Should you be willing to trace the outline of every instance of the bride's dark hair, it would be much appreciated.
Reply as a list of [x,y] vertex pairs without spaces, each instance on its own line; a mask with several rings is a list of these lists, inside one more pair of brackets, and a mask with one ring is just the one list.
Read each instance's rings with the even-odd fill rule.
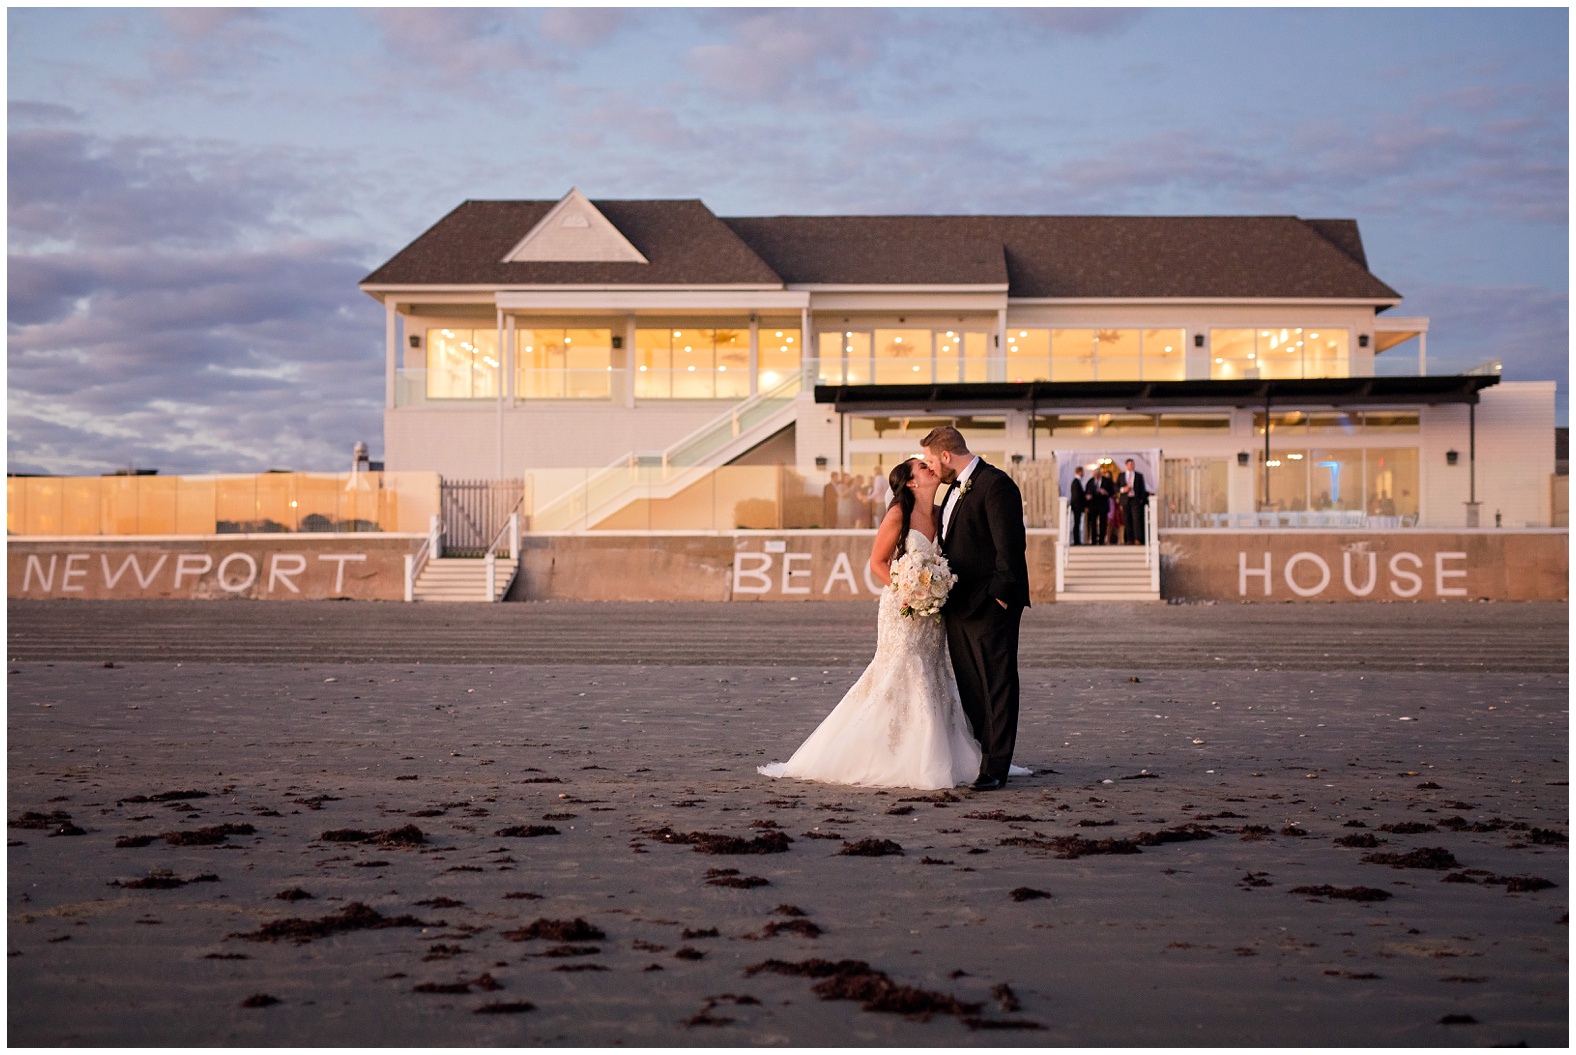
[[913,464],[917,459],[910,458],[900,462],[892,469],[888,477],[888,481],[894,496],[891,504],[901,507],[901,527],[896,549],[892,558],[894,562],[905,553],[912,515],[916,502],[915,492],[907,486],[913,476]]

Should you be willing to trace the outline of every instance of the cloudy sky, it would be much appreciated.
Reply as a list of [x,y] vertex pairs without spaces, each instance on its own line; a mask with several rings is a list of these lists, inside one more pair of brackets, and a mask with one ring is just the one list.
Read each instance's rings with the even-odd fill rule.
[[1359,219],[1373,270],[1407,297],[1399,313],[1431,316],[1430,357],[1503,357],[1507,378],[1559,379],[1565,423],[1568,326],[1568,14],[1561,10],[614,10],[11,10],[9,14],[9,470],[93,473],[131,464],[174,472],[341,468],[359,438],[381,452],[382,318],[356,282],[464,198],[558,198],[572,185],[593,197],[699,197],[720,215],[871,212],[1278,214]]

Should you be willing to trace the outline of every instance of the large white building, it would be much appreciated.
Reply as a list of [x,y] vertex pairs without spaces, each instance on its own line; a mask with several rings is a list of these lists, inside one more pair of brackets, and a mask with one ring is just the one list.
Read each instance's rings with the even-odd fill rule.
[[613,465],[683,467],[784,463],[816,494],[826,471],[883,472],[937,421],[955,421],[985,458],[1027,472],[1061,452],[1083,462],[1128,449],[1160,451],[1157,508],[1161,528],[1224,525],[1264,512],[1380,527],[1437,527],[1548,526],[1554,465],[1554,382],[1501,383],[1497,362],[1441,362],[1427,353],[1428,319],[1403,316],[1401,295],[1369,271],[1356,221],[1286,217],[910,216],[717,217],[701,201],[590,201],[575,190],[559,201],[466,201],[366,278],[361,287],[386,307],[385,461],[390,470],[435,470],[448,479],[507,479]]

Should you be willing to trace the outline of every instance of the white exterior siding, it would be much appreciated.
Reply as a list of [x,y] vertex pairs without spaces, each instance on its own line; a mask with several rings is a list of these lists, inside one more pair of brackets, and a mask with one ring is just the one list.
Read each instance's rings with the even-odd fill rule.
[[[1482,391],[1476,414],[1476,490],[1480,508],[1479,527],[1493,528],[1497,512],[1504,527],[1549,527],[1551,520],[1549,479],[1554,471],[1555,381],[1505,382]],[[1469,415],[1466,405],[1448,405],[1423,409],[1420,482],[1424,500],[1423,527],[1465,527],[1469,493]],[[1457,466],[1447,466],[1446,452],[1454,448],[1459,454]]]

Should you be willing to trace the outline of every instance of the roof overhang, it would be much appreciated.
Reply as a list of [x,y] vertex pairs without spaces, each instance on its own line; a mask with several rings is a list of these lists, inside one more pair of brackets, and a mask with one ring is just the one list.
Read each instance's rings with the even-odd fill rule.
[[1400,304],[1401,299],[1310,297],[1053,297],[1015,297],[1010,297],[1010,304],[1016,306],[1044,305],[1049,306],[1117,306],[1121,305],[1208,306],[1280,306],[1372,307],[1381,311]]
[[1473,374],[1448,376],[1246,380],[1044,382],[901,385],[815,386],[816,403],[833,405],[839,412],[965,409],[1090,409],[1095,410],[1181,408],[1287,406],[1420,405],[1478,402],[1481,389],[1500,383],[1498,374]]
[[1427,334],[1429,322],[1428,317],[1413,317],[1409,318],[1393,317],[1382,320],[1376,320],[1374,331],[1375,354],[1381,353],[1406,341]]

